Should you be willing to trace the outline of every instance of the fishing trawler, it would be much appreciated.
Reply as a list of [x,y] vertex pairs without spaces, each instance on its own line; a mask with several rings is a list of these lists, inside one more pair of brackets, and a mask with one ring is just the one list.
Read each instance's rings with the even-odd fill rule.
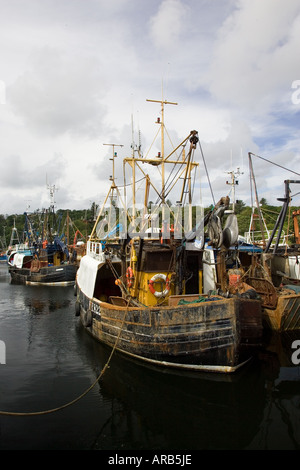
[[[272,330],[283,331],[300,330],[300,297],[299,264],[299,247],[297,244],[291,245],[286,244],[280,246],[280,239],[284,222],[286,218],[291,199],[290,184],[299,184],[300,180],[284,180],[285,193],[283,198],[277,200],[284,202],[270,237],[267,241],[262,257],[265,267],[263,276],[264,280],[256,280],[252,281],[252,285],[261,290],[261,295],[263,303],[263,320],[265,325]],[[267,288],[263,287],[261,283],[268,284]]]
[[[252,231],[254,227],[252,211],[251,231],[247,235],[252,237],[246,239],[246,249],[243,253],[239,252],[239,265],[236,266],[240,280],[243,280],[255,290],[261,298],[263,326],[268,330],[274,330],[278,332],[300,330],[300,292],[299,269],[299,235],[297,219],[294,219],[294,232],[295,243],[288,243],[283,231],[284,223],[287,217],[291,200],[292,200],[290,186],[294,184],[299,184],[300,180],[284,180],[285,189],[283,198],[277,198],[283,204],[272,231],[268,230],[258,202],[258,195],[253,168],[252,159],[253,154],[249,152],[249,160],[250,174],[258,210],[257,219],[259,223],[260,240],[255,240]],[[296,210],[294,216],[298,215]]]
[[[195,152],[200,146],[198,132],[194,130],[174,149],[165,155],[164,132],[164,108],[166,104],[178,104],[162,100],[146,100],[161,104],[161,115],[157,122],[161,131],[161,150],[155,157],[143,156],[140,147],[133,146],[132,156],[123,160],[124,179],[123,194],[120,185],[116,186],[114,164],[117,154],[113,145],[113,169],[110,188],[88,241],[86,255],[82,257],[76,278],[75,291],[76,297],[75,310],[86,330],[96,339],[119,352],[149,363],[163,367],[231,373],[249,361],[261,339],[262,330],[260,301],[253,290],[244,284],[237,295],[224,295],[216,287],[234,282],[234,274],[225,271],[225,252],[237,236],[235,215],[226,220],[226,228],[222,230],[222,218],[229,202],[227,198],[222,198],[206,216],[201,205],[192,206],[193,178],[199,166],[195,159]],[[169,198],[175,191],[176,207],[171,207]],[[126,181],[126,170],[130,170],[131,192]],[[154,204],[150,204],[150,190],[158,198]],[[143,197],[138,197],[138,188],[143,183]],[[222,276],[222,283],[218,283],[218,276]]]
[[75,249],[71,252],[68,245],[65,233],[59,233],[55,214],[53,197],[55,188],[51,186],[50,189],[51,202],[49,210],[44,210],[37,225],[27,211],[25,214],[25,225],[24,229],[25,239],[24,243],[15,249],[10,251],[8,259],[8,268],[11,279],[11,283],[16,284],[58,286],[65,286],[74,285],[78,264],[77,260],[73,255]]

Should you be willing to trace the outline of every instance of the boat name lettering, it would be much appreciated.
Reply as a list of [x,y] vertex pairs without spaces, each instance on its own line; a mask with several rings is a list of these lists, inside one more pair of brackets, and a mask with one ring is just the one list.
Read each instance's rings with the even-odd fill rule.
[[293,352],[291,359],[293,364],[295,365],[299,365],[300,363],[300,340],[295,340],[294,342],[293,340],[292,347],[293,349],[297,349]]
[[142,463],[149,464],[155,464],[162,465],[160,464],[175,465],[184,466],[192,463],[190,454],[184,455],[186,454],[163,454],[159,455],[155,454],[151,459],[150,457],[126,456],[126,457],[116,454],[108,458],[108,464],[119,465],[133,465],[138,468]]
[[95,313],[96,314],[100,315],[100,305],[96,304],[92,302],[91,301],[90,307],[91,311]]

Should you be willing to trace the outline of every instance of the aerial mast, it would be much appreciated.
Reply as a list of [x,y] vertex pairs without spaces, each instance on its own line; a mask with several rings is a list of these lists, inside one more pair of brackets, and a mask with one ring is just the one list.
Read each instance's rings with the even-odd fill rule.
[[[237,181],[236,177],[244,173],[240,172],[240,167],[239,169],[238,167],[236,172],[232,171],[228,172],[227,173],[231,175],[231,182],[226,181],[226,184],[231,185],[232,193],[232,212],[235,213],[235,202],[236,204],[235,195],[235,186],[238,185],[238,179]],[[228,214],[228,211],[227,212]]]
[[[111,146],[113,151],[112,156],[112,158],[110,158],[110,161],[112,161],[112,174],[110,178],[111,182],[112,180],[111,191],[111,211],[112,209],[114,194],[114,190],[118,188],[117,187],[115,183],[115,163],[114,161],[117,156],[117,152],[115,152],[115,147],[123,147],[123,145],[117,144],[108,144],[104,143],[103,145]],[[109,219],[109,227],[110,225],[111,219],[110,221]],[[110,215],[110,220],[111,218],[111,213]]]

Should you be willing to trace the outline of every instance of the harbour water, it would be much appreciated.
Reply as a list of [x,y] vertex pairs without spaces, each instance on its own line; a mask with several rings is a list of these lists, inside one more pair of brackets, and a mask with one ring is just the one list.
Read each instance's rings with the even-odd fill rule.
[[[110,359],[110,350],[97,342],[84,331],[75,315],[73,287],[44,287],[11,285],[6,265],[0,265],[0,343],[2,347],[0,361],[0,450],[90,450],[109,451],[113,456],[117,452],[158,451],[189,454],[193,451],[210,450],[300,450],[300,366],[297,360],[300,356],[293,347],[300,338],[300,332],[292,335],[270,335],[254,361],[234,375],[198,373],[189,374],[148,367],[123,357],[115,352]],[[97,380],[108,360],[110,364],[101,378]]]

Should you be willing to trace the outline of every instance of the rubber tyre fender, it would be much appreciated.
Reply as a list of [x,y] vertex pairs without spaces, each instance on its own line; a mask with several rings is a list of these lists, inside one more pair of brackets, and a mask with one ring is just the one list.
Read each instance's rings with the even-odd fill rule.
[[92,312],[89,308],[86,313],[86,326],[91,326],[92,324],[93,317]]
[[76,300],[75,305],[75,316],[80,316],[81,305],[79,300]]
[[86,311],[81,312],[81,319],[84,327],[90,327],[92,324],[92,313],[90,309],[89,309]]

